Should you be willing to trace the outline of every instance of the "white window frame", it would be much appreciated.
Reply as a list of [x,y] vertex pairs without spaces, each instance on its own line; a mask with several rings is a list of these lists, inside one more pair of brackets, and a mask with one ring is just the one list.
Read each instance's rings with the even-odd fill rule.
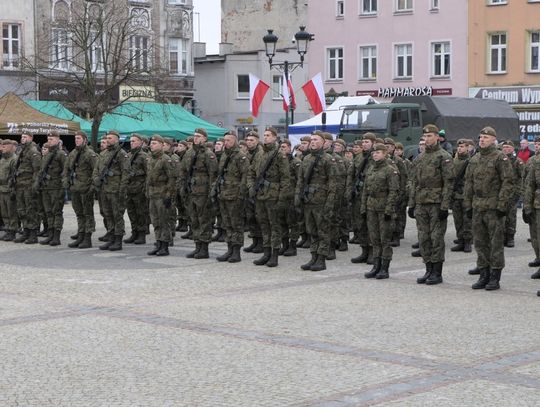
[[336,0],[336,17],[339,18],[343,18],[345,15],[345,0]]
[[[378,65],[378,46],[375,44],[363,44],[358,47],[359,58],[358,81],[377,81]],[[367,60],[368,68],[368,74],[366,77],[364,70],[364,62],[365,58]],[[369,54],[364,58],[363,51],[366,50],[370,50]],[[373,67],[373,61],[375,61],[375,67]]]
[[272,99],[275,100],[283,100],[282,94],[283,84],[283,75],[273,75],[272,78]]
[[[452,45],[451,41],[447,40],[442,40],[438,41],[432,41],[430,45],[431,76],[433,78],[450,78],[452,70]],[[444,62],[447,55],[449,59],[448,72],[444,72],[445,62]],[[441,45],[442,49],[440,53],[436,53],[435,49],[436,45]],[[441,73],[437,75],[436,70],[438,64],[441,72]],[[448,52],[443,48],[448,45]],[[437,56],[439,56],[439,61],[437,61]]]
[[144,72],[150,70],[152,66],[151,47],[151,37],[148,35],[141,34],[137,34],[129,37],[129,47],[130,63],[132,67],[135,71]]
[[167,4],[172,5],[184,5],[186,4],[186,0],[167,0]]
[[414,11],[414,0],[395,0],[394,5],[395,3],[395,12],[398,13],[410,13]]
[[[236,87],[237,99],[249,99],[249,75],[247,74],[237,74],[236,77]],[[245,92],[240,92],[239,89],[239,77],[241,76],[247,78],[247,82],[248,90]]]
[[[168,39],[169,53],[168,57],[169,65],[169,71],[171,75],[185,76],[189,75],[191,71],[190,58],[189,40],[187,39],[175,37],[171,37]],[[171,58],[172,54],[176,54],[177,68],[176,66],[176,72],[171,65]]]
[[438,11],[440,8],[440,0],[430,0],[430,11]]
[[[72,53],[71,36],[70,32],[64,28],[54,27],[52,30],[51,46],[52,44],[51,66],[52,68],[66,71],[70,69],[70,61],[72,57]],[[62,33],[62,39],[60,36]]]
[[[508,41],[508,36],[507,32],[494,32],[488,34],[488,74],[503,74],[507,72],[508,56],[508,47],[507,49]],[[504,36],[505,40],[504,44],[492,44],[492,39],[496,36]],[[493,71],[492,61],[492,57],[494,52],[498,53],[497,58],[497,69]],[[504,58],[504,67],[502,67]]]
[[[528,41],[529,43],[528,48],[528,72],[535,73],[540,73],[540,30],[533,30],[528,32]],[[536,51],[536,68],[533,68],[533,52],[534,48]],[[537,41],[533,42],[533,36],[535,33],[538,37]]]
[[[1,44],[2,52],[2,63],[1,68],[7,70],[14,69],[18,69],[20,66],[20,62],[22,55],[22,25],[18,23],[5,22],[1,24],[2,32],[2,40]],[[17,26],[17,36],[16,38],[12,36],[12,28]],[[8,35],[7,37],[4,37],[4,28],[7,27]],[[15,42],[17,45],[17,53],[13,52]],[[3,44],[7,41],[7,47]]]
[[[343,81],[344,77],[344,55],[345,55],[343,46],[328,46],[325,51],[326,61],[326,77],[328,81]],[[337,52],[341,49],[341,56],[337,55],[331,57],[330,54],[333,51]],[[331,74],[332,68],[332,64],[334,67],[335,74],[332,78]],[[341,69],[341,75],[338,74]]]
[[[414,47],[412,41],[407,43],[395,43],[393,47],[394,53],[394,79],[401,80],[409,80],[413,78],[414,66]],[[404,75],[399,75],[400,58],[405,58],[403,68]],[[410,47],[410,54],[406,54],[400,53],[399,47]],[[410,73],[408,67],[410,58]]]
[[505,5],[509,3],[508,2],[507,0],[487,0],[487,4],[491,6]]
[[[377,15],[378,11],[378,1],[376,0],[359,0],[359,8],[360,12],[359,14],[363,16],[370,16]],[[367,5],[369,7],[364,7]]]
[[97,31],[90,31],[91,41],[89,53],[92,70],[94,72],[104,72],[104,64],[103,57],[104,53],[103,46],[105,46],[106,42],[104,39],[98,39],[93,36],[97,36]]

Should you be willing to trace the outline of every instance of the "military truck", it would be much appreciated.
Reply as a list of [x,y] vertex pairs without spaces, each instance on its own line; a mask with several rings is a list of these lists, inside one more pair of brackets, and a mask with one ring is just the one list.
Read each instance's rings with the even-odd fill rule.
[[476,140],[481,129],[486,126],[491,126],[495,128],[499,139],[505,139],[518,140],[520,134],[517,114],[507,102],[503,101],[468,98],[437,96],[397,96],[390,103],[344,106],[338,136],[348,142],[361,138],[364,133],[371,132],[382,138],[391,137],[397,142],[401,142],[405,147],[405,156],[409,157],[416,148],[424,125],[432,123],[445,130],[447,140],[454,143],[461,138],[468,138]]

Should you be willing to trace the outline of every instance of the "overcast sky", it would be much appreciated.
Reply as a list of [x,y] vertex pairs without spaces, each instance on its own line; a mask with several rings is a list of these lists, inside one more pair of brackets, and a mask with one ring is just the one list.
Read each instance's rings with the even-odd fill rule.
[[[194,41],[199,42],[206,42],[206,50],[208,54],[217,54],[219,51],[219,43],[221,39],[221,0],[193,0],[194,9],[194,13],[193,17],[194,21]],[[199,26],[199,20],[200,22],[200,29]]]

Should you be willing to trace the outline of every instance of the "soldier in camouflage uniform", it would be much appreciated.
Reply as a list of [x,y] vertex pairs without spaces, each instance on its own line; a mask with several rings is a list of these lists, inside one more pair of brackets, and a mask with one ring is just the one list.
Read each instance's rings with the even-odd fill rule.
[[[305,224],[305,220],[303,214],[303,208],[296,208],[298,216],[298,228],[300,236],[300,239],[297,244],[297,247],[302,248],[309,248],[311,244],[310,239],[307,233]],[[309,148],[311,139],[310,136],[304,136],[300,139],[300,143],[297,149],[299,156],[298,158],[302,161],[309,155]]]
[[[164,153],[172,160],[173,170],[173,175],[175,179],[175,185],[179,186],[180,168],[180,158],[175,154],[174,140],[171,138],[164,138]],[[168,245],[173,246],[173,241],[175,236],[177,215],[176,210],[176,193],[173,198],[173,205],[169,209],[169,216],[170,228],[172,228],[172,234],[173,240],[170,241]]]
[[155,135],[151,138],[150,145],[150,155],[146,157],[147,163],[146,192],[149,202],[149,210],[156,240],[156,244],[153,250],[149,251],[148,255],[164,256],[169,255],[169,245],[172,239],[173,226],[170,221],[170,210],[173,206],[173,198],[176,194],[176,182],[177,178],[174,173],[175,170],[173,161],[171,157],[164,153],[164,145],[166,144],[163,138],[159,135]]
[[443,263],[445,259],[445,247],[444,238],[447,227],[447,220],[453,186],[454,172],[452,158],[449,153],[441,148],[438,141],[438,134],[439,130],[435,125],[429,124],[423,128],[423,136],[425,140],[425,151],[417,158],[410,185],[409,207],[408,211],[411,218],[416,218],[421,255],[426,266],[426,272],[424,276],[417,279],[417,283],[431,285],[443,283],[442,273]]
[[408,173],[406,164],[402,158],[395,154],[396,148],[396,142],[390,137],[384,138],[384,144],[387,146],[388,150],[387,158],[397,169],[399,176],[399,190],[396,207],[395,229],[393,233],[391,244],[394,248],[400,246],[400,241],[403,237],[404,226],[401,225],[405,222],[401,216],[404,211],[406,214],[406,208],[408,201],[407,189],[408,179]]
[[454,159],[454,164],[455,176],[453,188],[452,207],[452,211],[455,227],[457,237],[455,246],[449,250],[456,252],[462,251],[468,253],[472,251],[471,245],[472,241],[471,220],[466,216],[463,199],[464,195],[465,173],[469,163],[470,157],[468,149],[469,145],[469,140],[465,139],[459,139],[457,143],[457,150]]
[[[221,215],[219,203],[216,201],[214,205],[214,213],[216,214],[216,218],[214,227],[216,230],[216,234],[212,237],[212,241],[216,241],[223,242],[225,241],[225,232],[224,228],[222,224],[222,215]],[[215,141],[213,152],[215,153],[217,162],[219,163],[222,155],[224,154],[224,140],[221,138]]]
[[[526,216],[525,211],[523,211],[522,214],[527,219],[526,223],[528,223],[530,236],[530,242],[535,254],[535,259],[527,264],[530,267],[540,267],[540,242],[537,237],[536,230],[537,230],[536,223],[536,217],[532,215],[532,211],[530,214],[531,216]],[[530,157],[525,165],[522,182],[522,187],[523,197],[525,194],[527,177],[530,171],[534,164],[534,162],[538,160],[540,156],[540,136],[536,138],[534,143],[535,149],[535,155]]]
[[477,266],[480,271],[480,279],[471,287],[475,289],[495,290],[501,287],[499,283],[502,269],[504,268],[504,221],[510,200],[514,193],[512,167],[507,156],[496,148],[496,131],[491,127],[485,127],[480,131],[479,150],[477,154],[471,158],[466,173],[464,204],[468,215],[472,220],[472,227],[475,249],[477,253]]
[[98,157],[96,153],[88,146],[87,137],[86,133],[80,131],[75,134],[75,149],[68,155],[64,169],[63,176],[63,187],[71,192],[72,205],[77,221],[77,232],[76,239],[67,247],[84,249],[92,247],[91,236],[95,229],[94,206],[94,192],[92,176]]
[[398,170],[387,157],[387,146],[383,144],[375,144],[372,155],[374,163],[369,169],[365,177],[361,206],[361,216],[367,218],[368,231],[373,248],[374,265],[371,270],[363,275],[367,278],[385,279],[389,277],[389,267],[393,253],[391,242],[395,227],[394,223],[396,211],[396,205],[400,191]]
[[18,227],[18,221],[15,190],[12,185],[12,179],[14,175],[17,158],[15,154],[17,146],[17,142],[13,140],[3,140],[1,146],[2,157],[0,160],[0,212],[1,212],[5,229],[5,233],[1,240],[6,241],[13,241],[15,238],[15,234]]
[[406,183],[405,188],[404,195],[401,200],[401,204],[398,205],[398,210],[396,224],[397,231],[399,231],[399,236],[402,240],[405,231],[407,219],[407,208],[409,192],[408,187],[409,183],[408,180],[409,176],[412,166],[412,162],[404,157],[404,147],[402,143],[396,142],[395,144],[394,157],[400,157],[405,167],[406,177]]
[[[103,193],[94,186],[94,190],[95,190],[98,202],[98,205],[101,217],[102,217],[104,226],[106,231],[105,235],[98,237],[98,241],[109,241],[113,236],[109,231],[107,223],[107,219],[104,212],[103,207],[104,207],[103,202]],[[98,158],[94,167],[97,166],[98,162],[104,160],[107,153],[107,140],[105,136],[101,139],[99,147],[100,151],[98,155]],[[92,184],[93,182],[93,173],[92,175]],[[74,235],[73,238],[77,238]]]
[[131,135],[130,142],[131,148],[128,154],[129,166],[129,171],[126,200],[126,208],[131,225],[131,236],[123,240],[124,243],[142,244],[146,243],[146,233],[148,221],[148,200],[145,193],[146,183],[148,154],[143,149],[143,143],[142,136],[135,133]]
[[277,142],[277,131],[272,128],[265,130],[263,147],[255,156],[248,172],[247,183],[249,198],[255,200],[255,210],[257,222],[261,228],[263,248],[263,256],[254,261],[254,265],[266,265],[271,268],[278,265],[279,250],[281,245],[281,226],[278,220],[278,212],[284,209],[292,194],[289,166],[287,159],[280,154]]
[[[336,177],[336,195],[334,211],[327,215],[331,216],[331,251],[327,260],[335,259],[335,250],[344,251],[348,251],[348,230],[344,231],[344,225],[346,221],[344,218],[348,204],[345,198],[345,193],[347,178],[347,172],[348,168],[345,161],[343,154],[346,145],[344,141],[340,139],[333,141],[333,137],[330,133],[324,132],[325,142],[325,150],[334,158],[336,167],[335,175]],[[336,147],[340,152],[335,151]]]
[[179,173],[181,164],[184,156],[187,150],[187,141],[179,141],[175,149],[175,153],[179,160],[177,190],[176,198],[175,200],[176,204],[177,218],[178,223],[175,231],[182,232],[186,232],[188,223],[188,216],[186,211],[184,199],[183,198],[179,187],[180,183]]
[[512,166],[514,193],[510,200],[505,220],[504,230],[505,232],[504,246],[511,248],[515,246],[514,238],[516,231],[517,205],[520,198],[520,195],[522,183],[522,178],[524,171],[524,162],[515,155],[515,148],[514,144],[511,140],[507,140],[502,143],[502,151],[508,158]]
[[129,176],[129,161],[127,153],[122,149],[119,140],[119,134],[115,131],[109,131],[106,136],[107,144],[107,149],[103,155],[98,161],[94,169],[93,176],[94,187],[102,194],[103,211],[110,238],[107,242],[100,246],[100,250],[108,250],[113,251],[122,250],[122,238],[125,232],[124,214],[128,180]]
[[222,255],[217,257],[217,261],[224,262],[235,263],[241,261],[240,250],[244,243],[244,208],[247,194],[246,187],[247,175],[249,168],[249,161],[245,153],[240,150],[235,132],[228,132],[224,137],[224,148],[219,163],[218,175],[212,189],[212,195],[215,201],[217,201],[221,215],[225,238],[227,245],[227,251]]
[[350,206],[345,196],[345,192],[348,172],[349,168],[352,164],[352,158],[346,154],[347,145],[343,139],[335,139],[333,146],[336,162],[338,157],[343,160],[344,170],[343,181],[340,182],[342,186],[341,195],[338,195],[336,208],[338,234],[338,238],[336,241],[338,251],[347,251],[348,247],[351,213]]
[[334,210],[336,195],[336,167],[334,158],[324,151],[324,139],[322,134],[318,132],[311,135],[310,154],[306,156],[302,162],[300,176],[296,186],[295,195],[295,206],[303,206],[306,228],[311,240],[311,259],[301,266],[301,270],[321,271],[326,269],[326,258],[330,252],[330,244],[331,240],[329,218],[328,214]]
[[[252,245],[243,248],[244,252],[262,253],[263,251],[262,233],[255,215],[255,206],[254,201],[246,198],[247,199],[245,207],[246,211],[246,225],[248,226],[249,232],[253,240]],[[255,131],[250,131],[247,135],[245,140],[248,150],[247,155],[251,166],[255,157],[262,149],[262,148],[259,142],[259,134]]]
[[199,128],[194,131],[194,141],[193,148],[187,151],[180,169],[180,177],[183,183],[182,187],[186,193],[188,207],[188,211],[191,217],[191,224],[193,235],[193,239],[196,245],[195,250],[187,254],[187,258],[204,259],[209,257],[208,246],[211,241],[212,235],[212,226],[214,219],[210,197],[211,188],[216,179],[218,167],[215,154],[206,147],[207,137],[207,133],[205,129]]

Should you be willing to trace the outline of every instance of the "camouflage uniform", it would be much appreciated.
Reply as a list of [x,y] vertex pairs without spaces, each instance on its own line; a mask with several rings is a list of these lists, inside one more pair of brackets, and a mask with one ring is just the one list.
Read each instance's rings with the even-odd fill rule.
[[[540,266],[540,242],[538,238],[537,231],[537,222],[536,217],[532,215],[532,211],[530,211],[527,224],[528,223],[531,245],[534,251],[535,255],[534,261],[530,262],[528,266],[535,267]],[[527,179],[528,175],[533,167],[535,166],[535,162],[540,158],[540,152],[537,152],[534,156],[530,157],[525,166],[523,174],[521,186],[523,198],[525,196],[527,184]],[[527,213],[525,212],[525,205],[523,209],[523,214]]]
[[[335,172],[336,196],[334,203],[334,210],[327,215],[330,216],[331,234],[331,246],[333,249],[338,248],[342,241],[346,243],[348,240],[348,230],[344,231],[344,217],[346,213],[345,209],[348,205],[345,196],[345,192],[347,180],[347,167],[343,155],[333,152],[329,152],[334,161],[336,168]],[[346,247],[343,247],[343,251],[345,251]]]
[[[538,221],[540,218],[540,161],[538,158],[538,154],[528,160],[526,168],[527,170],[527,174],[523,186],[523,218],[525,222],[529,224],[531,235],[531,243],[533,246],[536,256],[535,262],[529,263],[529,266],[538,266],[539,252],[540,252],[538,236],[540,235],[540,222]],[[540,269],[531,276],[532,279],[540,279]]]
[[453,218],[458,242],[458,246],[451,249],[454,251],[462,251],[466,245],[469,249],[472,239],[471,220],[466,216],[463,199],[464,199],[465,172],[470,160],[470,155],[467,153],[463,154],[456,154],[454,161],[455,176],[453,189],[452,210]]
[[18,227],[18,222],[16,200],[15,192],[10,184],[15,171],[15,167],[17,158],[15,154],[11,153],[3,153],[0,162],[0,212],[1,212],[6,232],[3,238],[4,241],[11,241],[15,238],[15,233]]
[[[245,248],[244,247],[244,251],[258,253],[262,252],[262,235],[259,223],[258,224],[255,212],[255,204],[254,200],[249,199],[246,197],[245,211],[246,215],[246,224],[248,228],[250,234],[253,239],[253,244]],[[262,146],[259,144],[253,149],[248,151],[248,157],[250,166],[251,166],[256,155],[262,150]]]
[[[294,206],[294,197],[291,195],[286,204],[279,212],[278,216],[282,231],[282,247],[280,251],[280,255],[291,256],[296,255],[296,243],[300,235],[299,222],[298,220],[299,216]],[[300,159],[289,154],[286,158],[288,159],[291,184],[291,191],[294,191],[299,175],[300,169],[302,162]]]
[[128,184],[126,191],[126,209],[131,225],[131,236],[123,241],[126,243],[144,244],[146,241],[146,231],[148,227],[149,216],[148,211],[149,202],[145,194],[147,171],[148,154],[141,147],[132,149],[128,154],[129,168]]
[[394,155],[389,155],[389,159],[397,170],[399,178],[398,179],[399,191],[396,203],[395,213],[396,211],[395,222],[395,226],[392,238],[392,241],[395,246],[398,246],[400,241],[403,237],[406,224],[406,209],[408,201],[407,187],[408,181],[408,170],[407,165],[402,158]]
[[520,196],[522,182],[522,178],[524,171],[524,162],[513,154],[506,155],[507,156],[512,166],[512,172],[513,178],[512,183],[514,192],[509,202],[509,203],[505,220],[504,230],[505,234],[504,245],[507,247],[514,247],[514,237],[516,232],[517,214],[517,206]]

